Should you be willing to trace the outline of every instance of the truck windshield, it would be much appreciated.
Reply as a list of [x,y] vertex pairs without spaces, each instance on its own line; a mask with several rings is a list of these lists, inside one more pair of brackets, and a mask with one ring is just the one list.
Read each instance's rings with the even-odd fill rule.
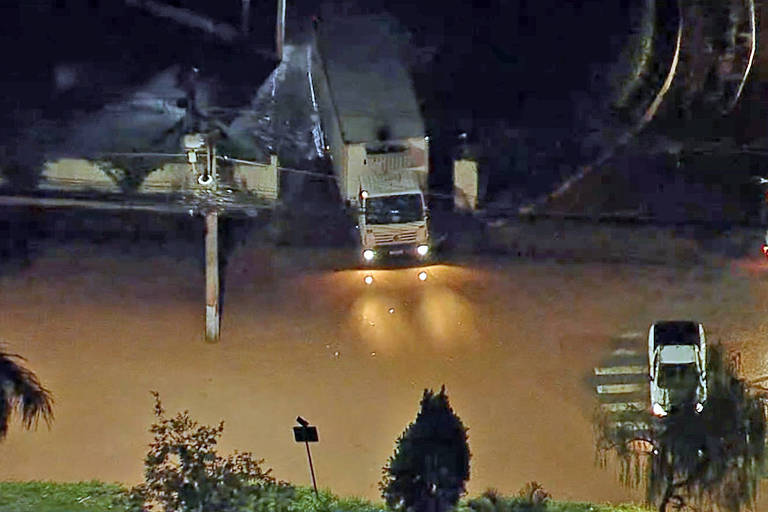
[[401,223],[412,222],[421,220],[424,214],[422,198],[421,194],[406,194],[404,195],[374,197],[366,199],[366,209],[365,216],[367,224],[378,224]]

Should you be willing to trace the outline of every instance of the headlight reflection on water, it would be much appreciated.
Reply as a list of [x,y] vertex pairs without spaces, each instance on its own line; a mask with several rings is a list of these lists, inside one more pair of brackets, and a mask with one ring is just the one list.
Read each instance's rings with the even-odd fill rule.
[[[347,317],[346,326],[360,342],[367,344],[369,349],[383,356],[405,350],[422,350],[425,346],[443,350],[478,341],[476,313],[473,305],[461,292],[461,279],[455,279],[463,273],[461,268],[436,265],[424,270],[411,268],[390,270],[352,271],[358,283],[371,276],[372,286],[357,285],[354,298]],[[429,279],[422,282],[421,272],[429,275]]]

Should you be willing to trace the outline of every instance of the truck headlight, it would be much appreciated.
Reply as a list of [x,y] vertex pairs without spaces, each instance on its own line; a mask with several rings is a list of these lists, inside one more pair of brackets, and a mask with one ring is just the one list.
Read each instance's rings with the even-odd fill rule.
[[369,261],[373,260],[375,255],[374,251],[370,249],[365,249],[362,254],[364,259],[364,260]]
[[652,412],[655,416],[662,417],[666,416],[668,414],[666,410],[659,404],[658,403],[654,403],[652,407]]
[[425,256],[428,254],[429,250],[429,246],[427,245],[419,245],[416,250],[419,256]]

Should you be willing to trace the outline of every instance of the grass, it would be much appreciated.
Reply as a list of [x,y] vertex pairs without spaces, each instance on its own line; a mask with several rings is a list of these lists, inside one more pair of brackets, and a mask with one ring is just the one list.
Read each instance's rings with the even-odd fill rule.
[[0,512],[103,512],[111,510],[112,499],[123,489],[119,484],[108,484],[96,481],[72,483],[42,482],[0,482]]
[[339,497],[326,490],[320,490],[318,497],[315,497],[314,492],[311,488],[305,487],[296,488],[296,493],[291,512],[386,512],[384,505],[375,503],[365,499],[357,497]]
[[[108,484],[96,481],[72,483],[40,482],[0,482],[0,512],[94,512],[121,511],[112,507],[112,501],[124,488],[118,484]],[[500,498],[496,509],[486,499],[477,498],[470,500],[476,503],[473,509],[467,505],[468,500],[463,500],[455,512],[629,512],[649,512],[644,506],[627,504],[621,505],[599,504],[548,501],[545,506],[533,507],[516,498]],[[326,490],[320,492],[316,499],[311,488],[299,487],[291,504],[289,512],[386,512],[384,505],[355,497],[339,497]]]
[[613,504],[600,504],[553,501],[547,501],[544,505],[534,506],[523,500],[516,498],[501,498],[495,507],[486,500],[469,500],[474,502],[474,507],[469,507],[464,501],[454,512],[649,512],[652,510],[640,505],[626,504],[615,505]]

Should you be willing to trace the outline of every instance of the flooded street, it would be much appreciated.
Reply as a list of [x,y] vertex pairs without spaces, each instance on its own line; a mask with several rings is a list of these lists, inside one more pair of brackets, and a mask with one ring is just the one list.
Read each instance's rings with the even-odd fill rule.
[[[555,500],[642,501],[644,492],[620,486],[616,468],[596,465],[592,419],[598,403],[593,374],[615,350],[615,339],[631,333],[640,345],[651,321],[688,318],[704,323],[710,343],[723,342],[740,360],[747,380],[768,377],[768,264],[762,259],[668,265],[555,262],[540,255],[568,254],[567,242],[587,253],[622,259],[608,228],[558,229],[558,236],[540,235],[532,223],[505,231],[520,256],[468,256],[429,266],[425,283],[415,269],[379,270],[368,287],[362,271],[349,268],[353,219],[343,217],[324,157],[328,154],[313,83],[312,24],[341,14],[356,2],[341,2],[326,15],[317,3],[288,3],[285,42],[272,37],[278,11],[254,9],[247,43],[231,45],[121,3],[94,16],[95,3],[62,19],[65,2],[53,8],[30,2],[4,33],[11,56],[0,112],[1,179],[25,189],[42,179],[37,173],[46,159],[96,157],[111,164],[109,178],[130,191],[160,165],[142,158],[184,159],[182,136],[190,132],[222,132],[218,156],[264,163],[277,154],[282,169],[274,224],[262,230],[274,244],[246,240],[226,258],[220,344],[204,343],[203,224],[167,221],[163,243],[137,241],[146,225],[137,219],[129,229],[115,221],[108,236],[91,210],[71,215],[92,223],[90,242],[66,230],[67,215],[56,209],[44,223],[38,208],[0,218],[0,344],[21,356],[55,397],[55,423],[26,433],[16,421],[0,446],[0,480],[115,481],[134,485],[141,480],[153,414],[152,390],[159,392],[168,414],[186,410],[201,424],[225,423],[221,452],[251,451],[281,480],[310,485],[305,448],[294,442],[291,429],[298,414],[319,428],[320,442],[311,447],[319,485],[336,493],[380,500],[377,482],[399,436],[416,415],[423,389],[445,386],[454,409],[468,427],[471,461],[470,495],[492,488],[513,495],[529,481],[539,481]],[[399,15],[413,34],[407,56],[432,145],[431,191],[450,190],[458,139],[474,144],[486,169],[478,184],[506,217],[524,201],[549,192],[612,141],[614,104],[646,97],[654,80],[645,69],[659,68],[658,41],[645,44],[633,26],[645,10],[625,11],[624,3],[587,6],[508,5],[491,16],[469,2],[454,2],[426,17],[421,5],[404,3]],[[671,137],[651,134],[636,150],[644,159],[629,151],[612,179],[598,173],[578,197],[591,211],[635,211],[659,216],[715,219],[732,205],[740,223],[746,219],[743,185],[734,176],[764,168],[755,163],[712,162],[717,180],[688,183],[684,176],[704,176]],[[685,114],[708,141],[727,130],[742,151],[765,132],[757,106],[742,107],[749,119],[729,125]],[[641,247],[655,226],[626,227],[622,247]],[[459,250],[489,250],[494,231],[478,229]],[[722,58],[707,50],[707,66],[732,67],[733,53]],[[30,265],[7,264],[6,256],[30,250]],[[683,90],[672,91],[664,108],[675,113]],[[656,249],[674,237],[666,234],[642,247]],[[667,251],[704,247],[684,240]],[[573,21],[595,17],[602,29]],[[197,1],[218,17],[223,7]],[[635,43],[648,54],[630,61]],[[628,103],[622,116],[646,111]],[[767,485],[757,509],[768,510]],[[236,1],[228,24],[240,20]],[[691,102],[706,89],[691,87]],[[686,125],[679,139],[694,139]],[[282,48],[279,64],[272,44]]]
[[221,344],[203,343],[203,273],[195,259],[120,253],[115,250],[81,243],[46,249],[29,267],[0,279],[0,336],[10,351],[22,354],[55,396],[56,421],[50,431],[23,432],[16,423],[0,449],[0,479],[140,481],[152,410],[151,390],[159,391],[169,413],[188,408],[201,423],[226,422],[222,450],[248,450],[263,458],[278,478],[306,484],[309,480],[304,449],[293,442],[290,428],[299,413],[318,426],[321,440],[313,449],[319,484],[338,493],[378,498],[376,484],[397,437],[414,417],[423,388],[446,385],[454,408],[468,427],[472,455],[469,491],[476,494],[491,486],[512,494],[530,480],[539,480],[556,499],[639,500],[642,493],[621,488],[613,472],[595,466],[590,418],[597,402],[588,381],[593,367],[610,352],[610,340],[623,332],[642,331],[657,318],[695,318],[706,324],[711,342],[719,340],[743,351],[744,371],[752,378],[768,373],[765,346],[768,275],[761,261],[734,263],[724,268],[707,268],[551,263],[509,259],[479,260],[460,266],[430,266],[428,281],[420,283],[413,268],[376,272],[373,286],[365,287],[360,270],[321,270],[340,255],[315,249],[241,248],[228,264]]

